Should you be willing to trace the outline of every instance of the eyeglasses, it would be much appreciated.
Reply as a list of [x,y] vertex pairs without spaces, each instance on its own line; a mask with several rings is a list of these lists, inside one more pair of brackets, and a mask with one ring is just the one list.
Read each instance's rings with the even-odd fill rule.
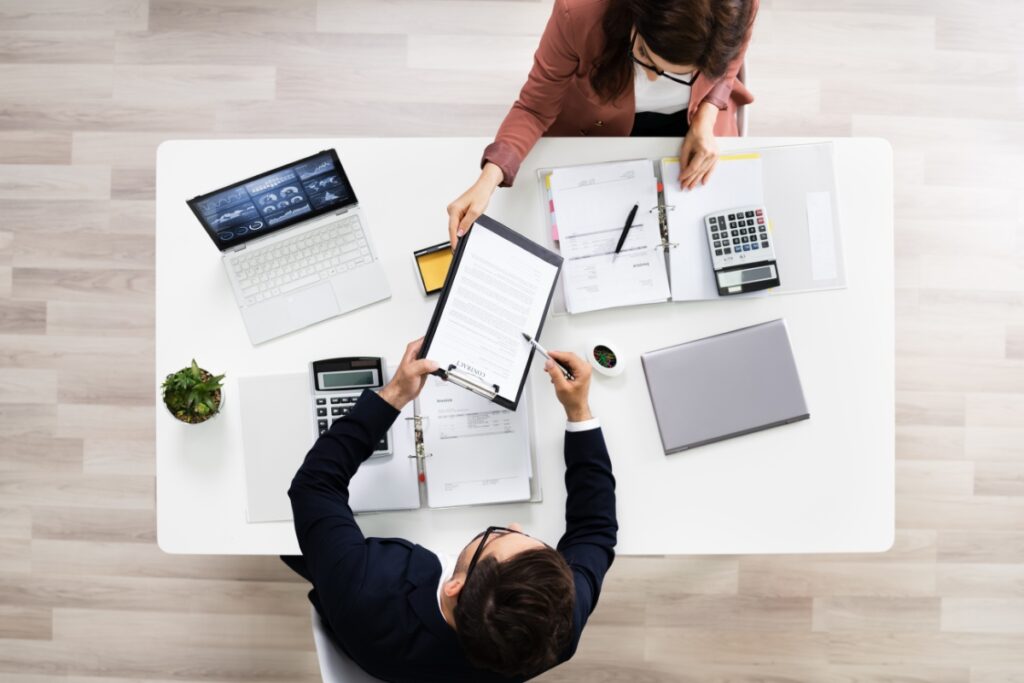
[[498,535],[502,536],[511,533],[516,533],[521,535],[528,536],[522,532],[508,528],[499,526],[490,526],[483,532],[472,539],[471,543],[480,537],[480,543],[471,559],[466,572],[466,576],[463,583],[466,583],[475,568],[489,537],[493,535]]
[[634,31],[630,48],[630,57],[634,63],[654,73],[658,76],[663,77],[674,82],[691,87],[699,73],[695,71],[692,75],[689,81],[681,79],[665,72],[652,64],[646,63],[637,58],[635,54],[635,44],[638,33]]

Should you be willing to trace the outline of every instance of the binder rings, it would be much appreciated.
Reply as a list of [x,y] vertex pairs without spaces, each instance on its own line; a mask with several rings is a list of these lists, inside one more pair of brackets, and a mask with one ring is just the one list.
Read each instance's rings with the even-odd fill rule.
[[[417,400],[404,410],[392,428],[396,444],[395,455],[414,461],[421,476],[423,505],[434,508],[533,501],[539,501],[541,497],[539,477],[534,457],[528,391],[522,395],[522,410],[510,411],[456,385],[431,376]],[[372,495],[358,501],[363,511],[376,510]]]
[[460,387],[510,410],[516,411],[533,355],[533,349],[522,337],[523,331],[539,339],[563,261],[562,257],[486,216],[480,216],[470,231],[460,239],[442,291],[430,321],[419,358],[430,358],[440,365],[437,375]]
[[[349,505],[357,513],[534,501],[541,500],[541,488],[535,459],[528,392],[523,393],[521,410],[511,412],[431,376],[417,400],[405,406],[390,428],[393,454],[371,458],[361,463],[349,486]],[[242,434],[246,487],[247,522],[254,523],[292,520],[292,511],[286,490],[312,444],[308,425],[309,379],[306,373],[291,374],[241,377],[238,381],[240,409],[248,427]]]
[[[679,158],[610,162],[593,166],[538,169],[537,175],[544,207],[544,219],[551,231],[552,240],[566,258],[563,286],[551,306],[554,313],[577,313],[626,305],[672,301],[715,300],[719,298],[703,223],[705,215],[740,205],[766,205],[782,283],[779,287],[729,297],[765,296],[846,287],[832,143],[810,143],[723,154],[708,186],[691,191],[678,189]],[[649,293],[624,302],[601,296],[592,296],[589,301],[574,301],[575,290],[599,291],[603,289],[625,291],[621,281],[613,288],[592,263],[585,273],[592,279],[581,286],[574,276],[581,270],[566,250],[567,224],[577,221],[575,205],[558,206],[558,187],[552,183],[553,174],[580,169],[625,168],[633,164],[635,168],[650,167],[645,173],[656,197],[640,207],[657,222],[658,239],[649,245],[664,255],[654,267],[663,267],[667,276],[668,292],[653,287]],[[586,209],[594,213],[607,206],[607,195],[602,194]]]

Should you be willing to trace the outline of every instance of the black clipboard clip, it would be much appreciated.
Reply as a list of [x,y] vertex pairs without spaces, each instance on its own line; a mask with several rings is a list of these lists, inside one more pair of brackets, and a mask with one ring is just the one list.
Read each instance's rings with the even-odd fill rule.
[[499,385],[493,384],[489,387],[478,382],[473,378],[460,373],[456,365],[451,364],[444,373],[444,379],[487,399],[492,402],[499,393]]

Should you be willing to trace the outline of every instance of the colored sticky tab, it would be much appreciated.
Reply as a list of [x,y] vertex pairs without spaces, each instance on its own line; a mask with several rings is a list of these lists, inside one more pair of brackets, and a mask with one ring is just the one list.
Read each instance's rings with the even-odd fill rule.
[[760,153],[741,153],[743,154],[724,155],[719,158],[720,161],[742,160],[759,159],[760,157]]

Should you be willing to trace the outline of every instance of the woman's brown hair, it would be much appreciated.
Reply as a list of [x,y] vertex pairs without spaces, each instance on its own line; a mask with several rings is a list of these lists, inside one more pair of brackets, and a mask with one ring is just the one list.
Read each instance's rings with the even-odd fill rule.
[[630,55],[634,27],[649,49],[662,59],[674,64],[694,65],[705,78],[714,79],[721,77],[741,50],[746,35],[754,18],[752,0],[611,0],[602,22],[606,45],[596,61],[589,76],[590,84],[598,95],[609,103],[625,93],[634,76],[634,67]]

